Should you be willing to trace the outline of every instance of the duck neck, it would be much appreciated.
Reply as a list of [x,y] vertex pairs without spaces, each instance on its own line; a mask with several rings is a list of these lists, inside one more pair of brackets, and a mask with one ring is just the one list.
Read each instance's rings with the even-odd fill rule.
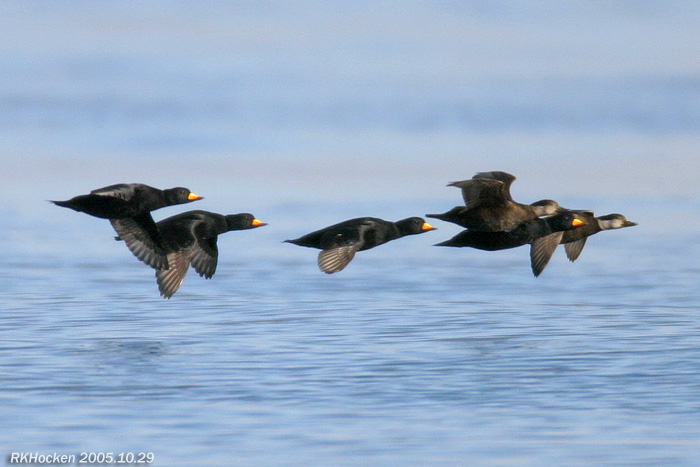
[[613,224],[613,220],[611,219],[602,219],[596,218],[595,220],[595,224],[598,228],[598,230],[603,230],[614,229],[615,227]]
[[408,235],[415,233],[410,227],[410,225],[399,221],[394,224],[393,228],[389,232],[389,236],[393,239],[399,238]]
[[159,201],[159,207],[171,206],[176,204],[180,204],[180,202],[177,198],[177,193],[173,190],[167,189],[163,191],[163,195]]

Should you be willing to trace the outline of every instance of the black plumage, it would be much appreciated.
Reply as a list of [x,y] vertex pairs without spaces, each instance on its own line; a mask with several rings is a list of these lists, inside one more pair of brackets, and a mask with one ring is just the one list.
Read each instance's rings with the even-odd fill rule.
[[510,193],[510,186],[515,179],[513,175],[498,171],[477,173],[472,179],[451,183],[447,186],[454,186],[461,189],[465,205],[456,207],[442,214],[427,214],[426,216],[457,224],[466,228],[490,232],[511,230],[523,222],[543,216],[554,214],[559,210],[558,202],[551,200],[543,200],[527,205],[515,202]]
[[371,217],[364,217],[345,221],[308,234],[294,240],[285,240],[286,242],[322,250],[318,256],[318,266],[324,272],[329,274],[338,272],[345,268],[353,258],[356,252],[373,248],[392,240],[408,235],[418,234],[435,229],[420,217],[413,217],[394,222]]
[[65,201],[51,201],[56,205],[69,208],[96,217],[108,219],[120,238],[124,240],[127,246],[138,259],[155,268],[167,269],[168,265],[166,254],[157,228],[149,212],[163,207],[191,202],[202,198],[186,188],[180,187],[162,190],[142,184],[117,184],[93,190],[88,195],[80,195]]
[[200,210],[195,210],[179,214],[160,221],[156,224],[162,238],[167,254],[169,269],[156,269],[156,278],[161,296],[169,298],[178,290],[184,279],[190,264],[199,275],[208,279],[212,277],[216,271],[218,260],[217,239],[219,235],[229,231],[250,229],[267,225],[248,213],[226,215]]
[[579,228],[587,223],[585,216],[572,212],[567,212],[544,218],[531,219],[520,224],[510,231],[488,232],[468,229],[458,234],[451,239],[437,244],[437,246],[468,247],[491,251],[514,248],[527,244],[531,244],[530,256],[532,269],[535,276],[539,276],[548,263],[551,257],[562,238],[563,232]]

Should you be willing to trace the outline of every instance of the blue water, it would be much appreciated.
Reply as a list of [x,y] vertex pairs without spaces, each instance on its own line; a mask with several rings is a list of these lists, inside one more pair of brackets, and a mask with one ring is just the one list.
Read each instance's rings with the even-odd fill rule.
[[[700,454],[700,169],[700,63],[696,61],[700,8],[686,2],[565,3],[451,2],[439,8],[422,3],[327,2],[284,5],[262,2],[76,2],[33,5],[17,1],[0,6],[0,107],[0,235],[0,454],[152,453],[159,466],[697,465]],[[555,197],[563,206],[624,214],[640,226],[595,235],[573,265],[558,251],[540,278],[531,275],[527,248],[496,252],[432,247],[460,230],[436,221],[437,231],[407,237],[359,254],[345,271],[328,277],[316,268],[316,251],[281,242],[341,220],[366,215],[392,220],[446,210],[460,202],[459,192],[444,184],[486,170],[506,170],[519,176],[511,191],[522,202]],[[269,226],[220,236],[217,274],[207,282],[191,271],[177,294],[167,302],[158,296],[154,274],[115,240],[108,222],[49,205],[47,199],[63,199],[112,183],[139,181],[161,187],[184,185],[206,198],[191,207],[225,213],[252,212]],[[189,208],[179,205],[153,213],[158,220]]]

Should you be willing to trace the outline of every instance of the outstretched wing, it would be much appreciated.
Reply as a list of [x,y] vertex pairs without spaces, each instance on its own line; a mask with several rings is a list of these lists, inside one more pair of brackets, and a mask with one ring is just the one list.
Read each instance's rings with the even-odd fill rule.
[[491,171],[489,172],[481,172],[476,174],[472,179],[492,179],[500,181],[504,184],[502,189],[504,195],[509,201],[513,201],[510,192],[510,187],[516,177],[511,174],[505,172],[499,171]]
[[325,233],[321,240],[321,246],[322,250],[318,256],[318,266],[324,272],[329,274],[338,272],[345,268],[354,257],[355,253],[363,248],[364,242],[364,234],[374,225],[373,221],[368,220],[357,226],[339,228]]
[[586,243],[587,237],[584,237],[580,239],[573,242],[567,243],[565,245],[565,250],[567,258],[572,262],[576,260],[580,255]]
[[502,181],[488,178],[478,178],[450,183],[449,186],[455,186],[460,188],[462,192],[462,196],[467,207],[472,208],[482,205],[490,206],[506,204],[510,199],[507,188]]
[[167,255],[169,267],[168,269],[157,269],[155,274],[160,294],[165,298],[168,299],[177,291],[183,282],[190,264],[188,260],[185,256],[182,251],[171,252]]
[[356,245],[346,245],[324,250],[321,251],[318,256],[318,266],[324,273],[331,274],[343,270],[353,258],[358,249]]
[[197,222],[192,225],[192,232],[195,239],[195,242],[192,248],[192,256],[190,262],[199,275],[208,279],[212,277],[215,273],[218,261],[217,235],[210,232],[205,222]]
[[170,266],[168,270],[156,270],[156,276],[158,285],[162,296],[169,299],[178,289],[183,282],[190,264],[201,275],[208,279],[212,277],[216,270],[218,255],[216,244],[216,236],[208,237],[206,223],[202,217],[194,216],[190,219],[180,218],[172,222],[159,223],[164,242],[168,251],[168,261]]
[[539,276],[547,265],[562,238],[563,232],[556,232],[540,238],[532,242],[530,251],[531,261],[531,267],[534,275]]
[[135,217],[114,219],[110,219],[111,224],[117,233],[119,238],[124,241],[129,249],[137,258],[153,268],[160,269],[168,269],[168,260],[159,235],[158,230],[149,212]]
[[204,277],[207,279],[211,278],[215,273],[218,261],[218,250],[216,246],[216,237],[208,241],[202,242],[198,242],[197,246],[193,251],[193,255],[191,261],[193,267],[199,275]]

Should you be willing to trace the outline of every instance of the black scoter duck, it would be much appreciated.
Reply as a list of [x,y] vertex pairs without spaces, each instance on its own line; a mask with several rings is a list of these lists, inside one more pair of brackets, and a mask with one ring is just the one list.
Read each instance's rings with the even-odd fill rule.
[[532,244],[530,253],[532,270],[535,276],[539,276],[546,266],[561,240],[563,232],[581,228],[587,221],[583,215],[572,212],[567,212],[540,219],[532,219],[524,222],[509,231],[489,232],[467,229],[447,241],[437,244],[437,246],[468,247],[491,251],[514,248],[527,244]]
[[523,222],[543,216],[554,214],[559,210],[558,202],[551,200],[543,200],[527,205],[515,202],[510,193],[510,186],[516,177],[505,172],[493,171],[478,173],[471,179],[451,183],[447,186],[455,186],[461,188],[465,206],[456,207],[449,211],[441,214],[429,214],[425,216],[454,223],[466,228],[490,232],[510,230]]
[[421,218],[413,217],[394,222],[371,217],[364,217],[345,221],[308,234],[294,240],[284,240],[287,242],[302,246],[321,249],[318,258],[318,265],[322,272],[329,274],[338,272],[345,268],[353,258],[356,252],[373,248],[392,240],[408,235],[418,234],[436,229]]
[[248,213],[226,215],[200,210],[195,210],[182,213],[156,223],[166,249],[169,269],[156,269],[156,276],[160,294],[165,298],[169,298],[178,290],[184,279],[190,264],[199,275],[208,279],[212,277],[216,270],[218,259],[217,239],[219,235],[229,231],[250,229],[267,225]]
[[85,195],[80,195],[66,201],[51,201],[56,205],[69,208],[96,217],[108,219],[119,236],[136,257],[150,266],[159,269],[167,269],[168,265],[167,259],[158,230],[149,212],[163,207],[191,202],[202,198],[186,188],[180,187],[162,190],[145,185],[135,184],[118,184],[96,189]]

